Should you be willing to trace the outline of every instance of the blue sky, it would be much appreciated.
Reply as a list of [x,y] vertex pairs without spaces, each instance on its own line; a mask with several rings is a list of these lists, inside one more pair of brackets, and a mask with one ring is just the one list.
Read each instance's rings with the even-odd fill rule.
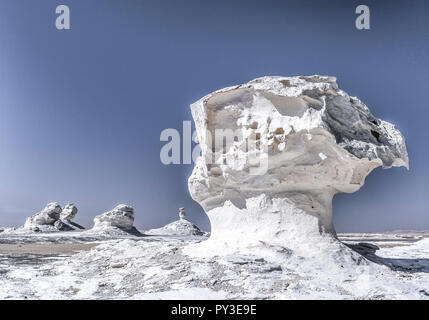
[[[178,208],[184,205],[191,219],[207,230],[210,224],[201,207],[190,198],[186,182],[193,165],[163,166],[159,159],[161,131],[166,128],[181,128],[182,121],[191,119],[189,104],[219,88],[242,83],[264,75],[296,75],[323,74],[336,76],[341,88],[364,101],[376,117],[394,123],[406,137],[411,169],[377,170],[367,178],[366,184],[358,193],[337,196],[334,202],[334,221],[338,231],[380,231],[394,229],[429,229],[428,194],[429,171],[427,167],[429,137],[427,127],[429,112],[427,95],[429,79],[429,4],[424,1],[272,1],[130,0],[56,1],[6,0],[0,4],[0,226],[22,225],[27,216],[40,210],[48,201],[75,202],[81,211],[76,220],[90,228],[94,216],[122,202],[134,205],[136,212],[136,226],[144,228],[160,226],[176,219]],[[72,30],[60,31],[55,29],[55,7],[61,4],[70,5]],[[356,6],[363,3],[371,9],[371,30],[359,31],[354,26]]]

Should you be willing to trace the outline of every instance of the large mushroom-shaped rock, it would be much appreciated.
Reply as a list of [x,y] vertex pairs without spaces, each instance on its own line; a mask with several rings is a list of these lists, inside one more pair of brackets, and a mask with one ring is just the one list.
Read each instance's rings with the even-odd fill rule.
[[264,243],[270,245],[283,245],[292,241],[301,241],[313,236],[335,235],[332,219],[332,199],[335,194],[356,192],[364,183],[365,178],[373,169],[380,166],[384,168],[408,166],[408,157],[403,136],[392,124],[376,118],[363,102],[339,89],[335,77],[321,76],[294,77],[263,77],[242,85],[222,89],[208,95],[190,106],[195,123],[201,154],[188,181],[190,194],[205,210],[210,220],[212,229],[210,240],[206,241],[206,245],[213,243],[238,247],[250,247]]
[[207,234],[202,231],[193,223],[186,219],[186,215],[185,208],[181,207],[183,208],[179,208],[179,220],[173,222],[168,224],[161,228],[153,229],[146,231],[145,234],[151,235],[174,236],[203,236]]
[[39,230],[40,227],[45,226],[54,226],[55,222],[59,220],[62,209],[60,205],[56,202],[52,202],[47,205],[43,210],[26,219],[24,226],[25,229],[35,230]]
[[121,204],[117,206],[112,210],[99,215],[94,218],[94,226],[93,230],[100,230],[112,228],[118,228],[122,230],[132,230],[134,229],[133,225],[135,216],[133,207],[126,205]]

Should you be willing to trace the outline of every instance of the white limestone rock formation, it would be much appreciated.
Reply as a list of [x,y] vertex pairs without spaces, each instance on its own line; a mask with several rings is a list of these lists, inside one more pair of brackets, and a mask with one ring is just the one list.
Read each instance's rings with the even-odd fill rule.
[[117,206],[112,210],[99,215],[94,218],[94,226],[92,230],[97,232],[100,231],[111,233],[119,232],[123,231],[131,233],[139,233],[133,225],[135,217],[134,210],[132,206],[122,204]]
[[179,208],[179,220],[185,220],[186,218],[186,212],[184,207],[180,207],[182,208]]
[[179,208],[179,220],[173,222],[168,224],[161,228],[153,229],[146,231],[145,234],[149,235],[172,236],[203,236],[207,234],[202,231],[195,225],[186,219],[186,215],[185,208],[181,207],[183,208]]
[[78,212],[78,208],[72,203],[68,204],[62,208],[62,211],[60,215],[60,220],[56,221],[54,225],[58,230],[65,231],[77,230],[81,230],[85,229],[84,227],[72,221],[76,216]]
[[54,227],[55,221],[59,220],[62,209],[60,205],[56,201],[48,204],[43,210],[26,219],[24,226],[24,229],[35,231],[59,231]]
[[[316,75],[292,77],[263,77],[242,85],[225,88],[210,94],[195,103],[191,107],[202,155],[197,161],[188,182],[191,195],[205,210],[211,222],[211,238],[200,246],[206,250],[210,243],[224,251],[225,246],[233,247],[280,246],[293,243],[311,242],[308,238],[335,237],[335,232],[332,222],[332,198],[339,193],[353,193],[361,188],[367,175],[374,169],[380,166],[384,168],[408,166],[408,158],[404,137],[392,124],[376,118],[363,102],[339,89],[334,77]],[[230,135],[224,138],[225,130],[229,130]]]
[[[39,232],[64,231],[69,231],[83,229],[85,228],[76,223],[71,221],[76,215],[78,211],[76,207],[72,204],[68,204],[63,209],[57,202],[53,202],[48,204],[43,210],[28,218],[27,218],[23,228],[23,231],[27,230]],[[19,233],[19,227],[18,230]]]
[[62,211],[60,215],[60,219],[63,221],[69,221],[73,219],[74,219],[78,212],[78,208],[72,203],[70,203],[68,204],[62,208]]

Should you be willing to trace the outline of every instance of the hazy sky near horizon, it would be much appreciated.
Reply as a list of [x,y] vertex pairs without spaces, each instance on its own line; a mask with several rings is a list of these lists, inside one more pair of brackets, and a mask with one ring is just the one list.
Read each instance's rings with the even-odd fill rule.
[[[337,196],[334,202],[334,222],[338,232],[365,232],[398,229],[429,229],[428,106],[429,62],[429,3],[425,1],[321,1],[317,0],[281,1],[116,0],[6,0],[0,4],[0,226],[21,226],[26,217],[40,210],[49,202],[75,202],[80,212],[75,220],[90,228],[94,216],[122,203],[133,205],[136,211],[136,225],[142,229],[161,226],[177,218],[178,207],[185,206],[191,221],[209,230],[209,222],[200,206],[190,198],[186,183],[193,165],[164,166],[159,159],[161,131],[167,128],[181,129],[183,120],[191,120],[189,105],[203,96],[219,88],[242,83],[263,75],[281,75],[285,76],[319,74],[337,76],[340,88],[365,102],[376,117],[394,123],[406,138],[410,159],[410,168],[377,169],[368,177],[365,186],[357,193]],[[71,10],[71,30],[59,31],[55,28],[55,7],[61,4],[69,5]],[[360,31],[355,28],[355,7],[360,4],[367,4],[371,11],[371,30]]]

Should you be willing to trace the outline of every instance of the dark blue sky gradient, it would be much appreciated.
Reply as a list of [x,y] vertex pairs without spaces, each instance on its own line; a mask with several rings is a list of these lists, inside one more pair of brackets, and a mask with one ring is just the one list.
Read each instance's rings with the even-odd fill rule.
[[[110,209],[118,203],[128,203],[136,208],[136,226],[143,228],[157,227],[176,219],[179,206],[186,206],[190,219],[208,230],[209,223],[202,209],[189,196],[186,182],[193,165],[163,166],[159,159],[161,131],[166,128],[181,128],[182,121],[191,119],[189,104],[216,89],[245,82],[264,75],[298,75],[323,74],[336,76],[341,88],[364,101],[376,117],[393,122],[407,138],[411,169],[377,170],[367,178],[367,184],[357,193],[337,196],[334,203],[335,224],[338,231],[380,231],[394,229],[429,229],[428,159],[429,83],[429,3],[425,1],[232,1],[100,0],[84,1],[42,0],[6,0],[0,4],[0,226],[22,225],[27,216],[39,210],[49,201],[75,202],[80,210],[77,221],[89,227],[95,215]],[[359,31],[354,27],[355,7],[365,3],[371,8],[371,31]],[[54,28],[55,9],[61,3],[71,7],[71,31],[59,31]]]

